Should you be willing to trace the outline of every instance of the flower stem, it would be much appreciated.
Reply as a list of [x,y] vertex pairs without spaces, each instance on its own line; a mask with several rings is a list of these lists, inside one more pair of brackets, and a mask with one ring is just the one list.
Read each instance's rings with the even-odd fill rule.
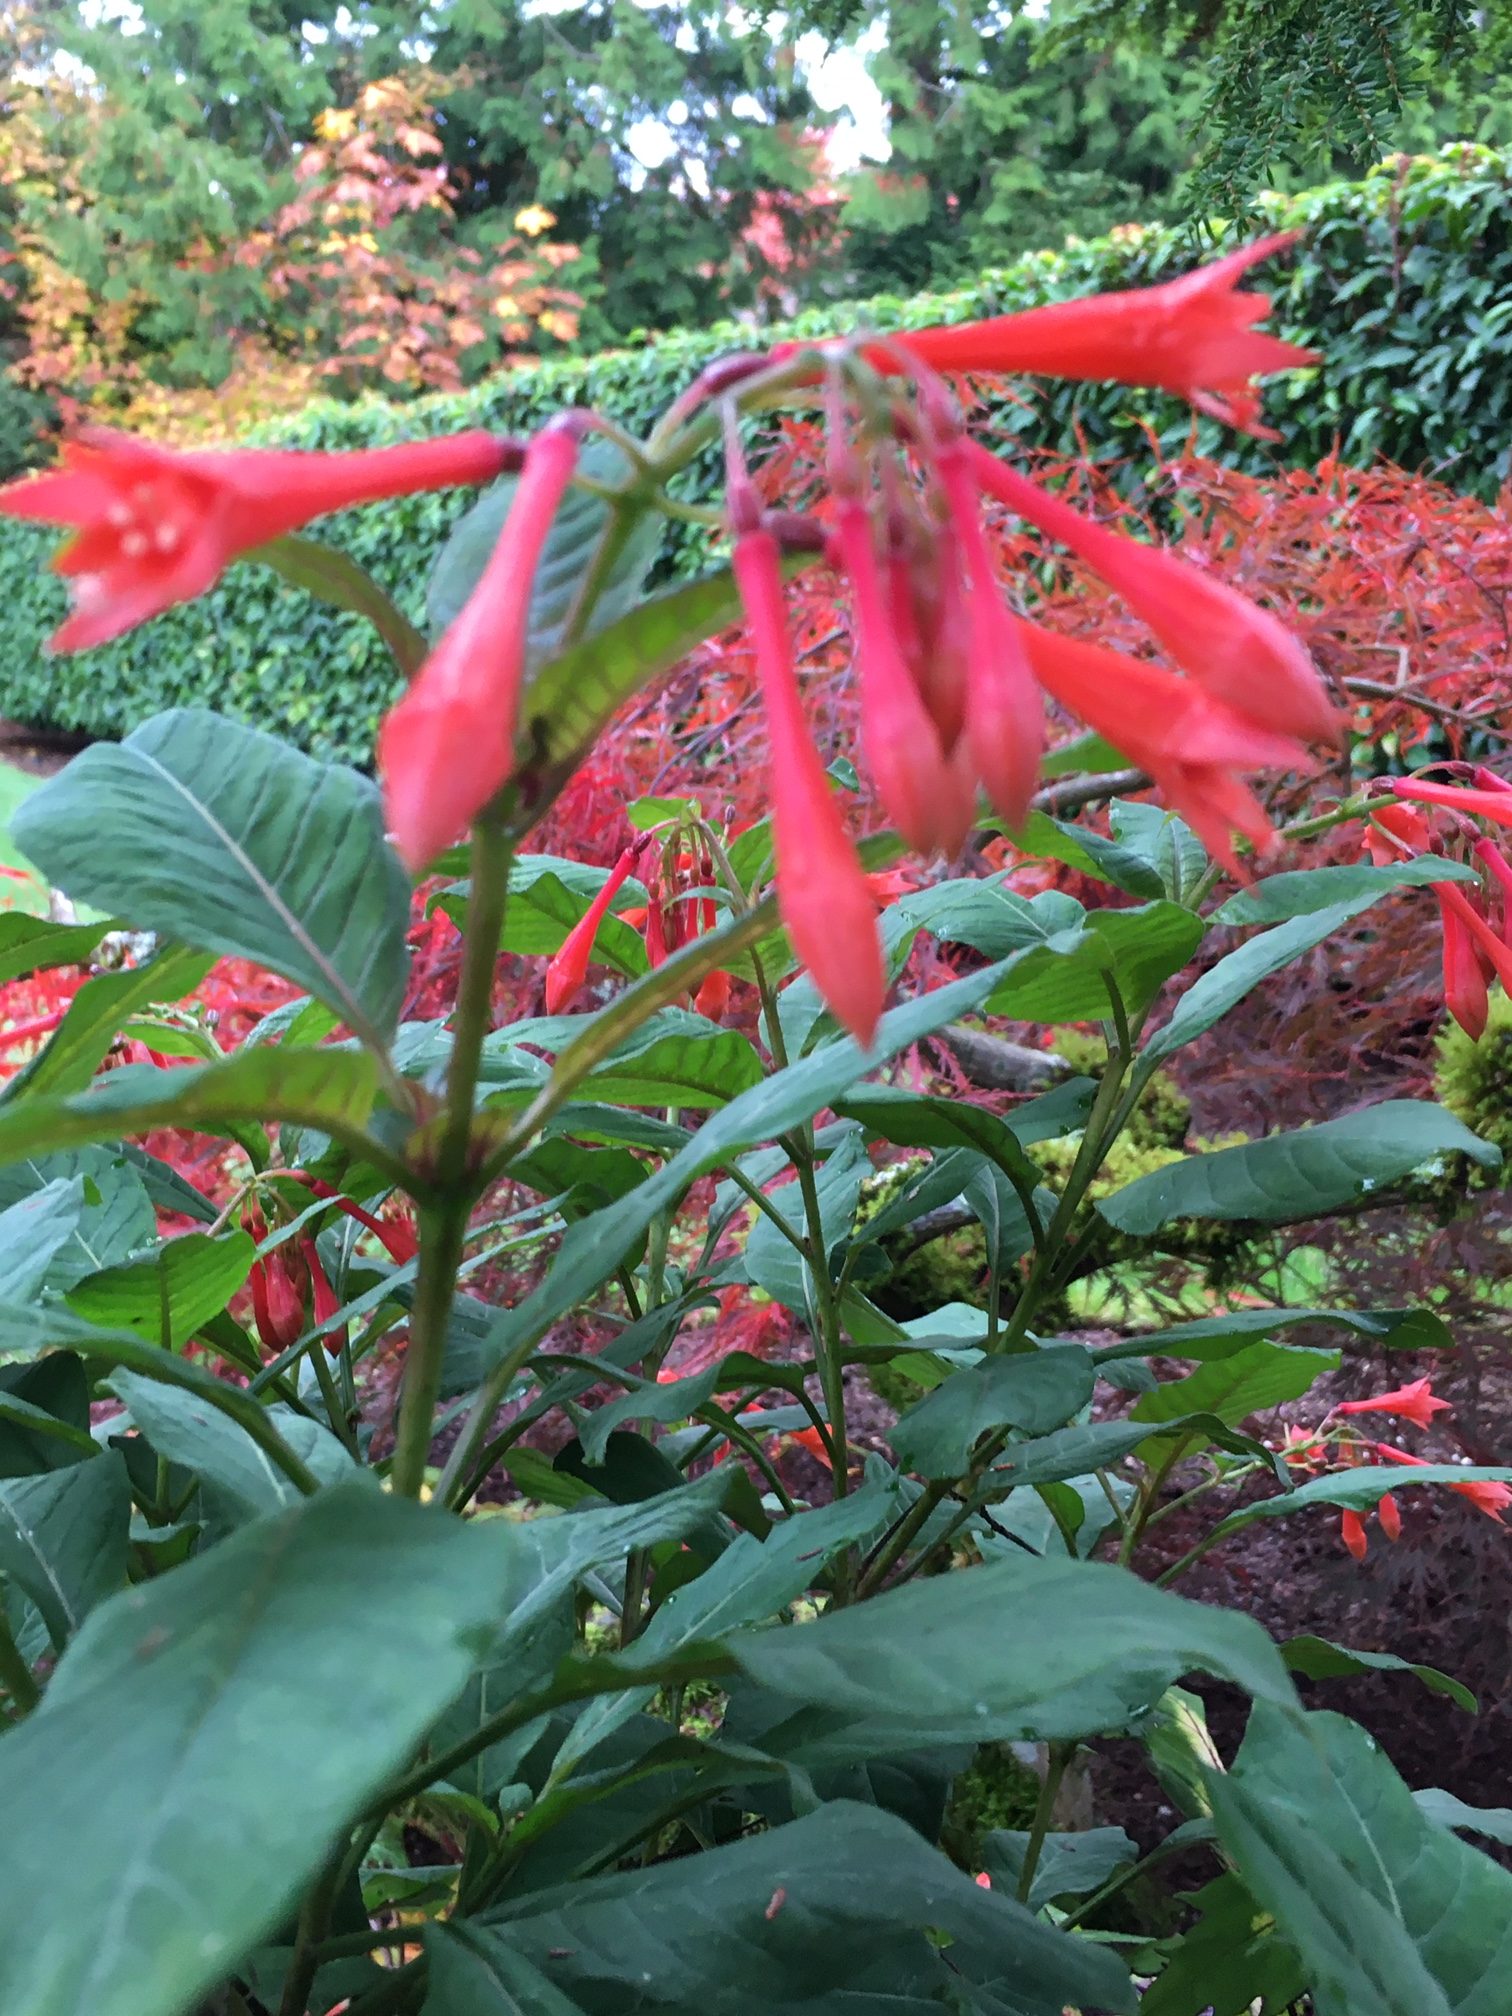
[[467,939],[446,1087],[446,1109],[437,1153],[435,1190],[420,1216],[420,1256],[395,1451],[389,1475],[394,1494],[418,1498],[423,1487],[455,1286],[479,1179],[469,1166],[473,1115],[482,1045],[490,1027],[494,977],[507,900],[511,846],[503,824],[490,812],[475,826]]
[[29,1713],[37,1704],[40,1698],[39,1690],[29,1667],[20,1652],[4,1610],[0,1607],[0,1684],[9,1696],[13,1709],[22,1714]]
[[1019,1879],[1018,1896],[1020,1902],[1027,1904],[1052,1818],[1056,1798],[1073,1750],[1073,1745],[1053,1743],[1048,1748],[1045,1776],[1042,1781]]

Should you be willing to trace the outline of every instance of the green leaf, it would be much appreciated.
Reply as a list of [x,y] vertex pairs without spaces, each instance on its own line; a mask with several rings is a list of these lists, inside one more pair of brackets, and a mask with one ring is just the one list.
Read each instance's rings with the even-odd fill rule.
[[1385,1652],[1355,1650],[1312,1635],[1303,1635],[1283,1643],[1280,1649],[1289,1669],[1311,1679],[1352,1677],[1371,1672],[1409,1672],[1431,1691],[1446,1695],[1469,1714],[1478,1712],[1476,1697],[1460,1682],[1434,1668]]
[[427,1927],[428,1994],[421,2016],[583,2016],[581,2005],[569,1999],[532,1964],[499,1939],[477,1932],[465,1922]]
[[1189,1441],[1197,1436],[1234,1451],[1252,1455],[1265,1453],[1258,1443],[1232,1429],[1213,1414],[1184,1414],[1157,1427],[1129,1420],[1105,1421],[1069,1426],[1026,1442],[1010,1445],[986,1474],[978,1502],[986,1502],[1006,1489],[1071,1480],[1118,1463],[1136,1451],[1153,1435]]
[[[515,857],[510,866],[509,895],[500,942],[501,951],[537,956],[552,956],[585,914],[608,878],[609,870],[552,856],[523,854]],[[611,912],[600,924],[594,939],[593,961],[634,979],[649,970],[642,934]],[[470,905],[470,883],[460,883],[441,893],[436,905],[463,927]],[[645,890],[631,880],[616,898],[617,907],[631,907],[645,900]]]
[[723,569],[689,584],[649,598],[593,635],[539,667],[522,701],[522,745],[532,751],[527,779],[532,784],[529,818],[532,824],[539,816],[541,793],[554,793],[625,699],[672,668],[698,644],[739,620],[741,604],[732,571]]
[[1207,1885],[1191,1899],[1201,1916],[1171,1947],[1170,1955],[1140,2004],[1140,2016],[1252,2016],[1257,2007],[1276,2016],[1297,2004],[1306,1987],[1302,1971],[1293,1949],[1280,1937],[1270,1913],[1262,1908],[1236,1876],[1228,1872]]
[[[587,490],[572,488],[559,505],[532,581],[527,634],[527,660],[532,669],[548,661],[558,650],[583,582],[617,515],[611,504]],[[438,639],[462,611],[499,542],[520,481],[509,474],[491,486],[456,525],[436,561],[427,586],[427,615],[433,639]],[[628,541],[621,549],[590,615],[586,634],[594,636],[635,605],[644,578],[659,548],[663,526],[657,514],[637,506],[630,520]],[[632,473],[622,450],[599,435],[586,442],[579,457],[579,471],[602,484],[621,485]]]
[[59,1252],[75,1238],[85,1199],[85,1184],[81,1177],[54,1180],[0,1211],[0,1301],[25,1304],[39,1294]]
[[[1414,1349],[1447,1347],[1452,1341],[1438,1319],[1427,1312],[1407,1310],[1366,1311],[1306,1307],[1233,1310],[1128,1339],[1097,1353],[1099,1361],[1151,1356],[1174,1357],[1208,1363],[1247,1348],[1254,1337],[1293,1327],[1324,1323],[1343,1328],[1390,1347]],[[1431,1335],[1419,1335],[1423,1319],[1434,1327]]]
[[88,981],[71,1002],[63,1020],[46,1045],[9,1081],[0,1097],[0,1106],[27,1098],[82,1090],[90,1081],[117,1036],[139,1008],[154,1002],[174,1002],[200,984],[212,963],[208,956],[171,946],[138,967],[99,974]]
[[1192,1156],[1143,1176],[1097,1203],[1097,1209],[1117,1230],[1148,1237],[1173,1220],[1186,1218],[1288,1223],[1319,1217],[1392,1184],[1441,1155],[1461,1152],[1482,1167],[1498,1167],[1501,1151],[1478,1137],[1445,1109],[1428,1102],[1393,1100],[1308,1128],[1270,1135],[1251,1143]]
[[[1027,1555],[916,1582],[794,1629],[735,1635],[725,1645],[747,1675],[794,1702],[864,1719],[855,1738],[868,1754],[961,1741],[1068,1739],[1124,1726],[1184,1673],[1199,1669],[1290,1711],[1296,1699],[1278,1652],[1253,1620],[1157,1591],[1120,1567]],[[1002,1630],[983,1622],[1004,1619]]]
[[[683,1008],[664,1008],[600,1061],[581,1081],[583,1091],[598,1100],[632,1106],[675,1106],[701,1109],[723,1104],[762,1082],[764,1075],[760,1058],[747,1036]],[[514,1025],[486,1042],[481,1077],[486,1086],[492,1071],[502,1066],[517,1069],[522,1053],[516,1046],[525,1042],[558,1054],[583,1031],[590,1018],[565,1016]],[[522,1087],[510,1096],[517,1101],[529,1088]]]
[[1207,869],[1207,855],[1201,843],[1183,820],[1160,805],[1143,801],[1114,799],[1109,806],[1110,823],[1115,840],[1150,864],[1159,878],[1164,892],[1174,901],[1186,903]]
[[15,816],[16,840],[48,878],[75,898],[189,946],[253,959],[329,1003],[359,1036],[385,1038],[395,1027],[407,977],[408,883],[396,858],[384,842],[381,802],[375,784],[345,767],[318,763],[273,738],[198,709],[160,714],[118,744],[96,743],[33,794]]
[[88,1322],[128,1329],[168,1348],[181,1349],[207,1321],[222,1311],[248,1278],[257,1246],[246,1232],[238,1229],[214,1239],[196,1232],[166,1240],[141,1257],[84,1277],[68,1292],[68,1305]]
[[1339,1366],[1339,1353],[1270,1343],[1262,1340],[1230,1355],[1202,1365],[1183,1377],[1166,1381],[1141,1396],[1131,1411],[1132,1420],[1166,1424],[1184,1414],[1209,1413],[1231,1426],[1305,1394],[1323,1374]]
[[400,673],[413,678],[427,654],[426,641],[361,565],[344,552],[315,540],[290,534],[254,549],[246,558],[270,567],[289,583],[333,607],[355,613],[370,622],[388,648]]
[[[0,1947],[0,2005],[11,2016],[158,2016],[192,2006],[283,1920],[342,1830],[412,1754],[436,1716],[467,1680],[484,1625],[499,1612],[500,1579],[482,1535],[357,1483],[256,1523],[209,1553],[96,1609],[61,1661],[38,1711],[0,1738],[0,1795],[13,1812],[24,1799],[30,1825],[0,1850],[0,1885],[29,1936]],[[277,1731],[277,1742],[248,1742],[248,1730]]]
[[1273,924],[1351,903],[1364,907],[1399,888],[1424,886],[1436,882],[1476,882],[1476,871],[1467,865],[1436,856],[1375,866],[1363,863],[1328,866],[1273,875],[1235,894],[1214,913],[1213,922],[1231,925]]
[[[1031,1191],[1041,1180],[1039,1169],[1024,1151],[1017,1124],[1019,1113],[1003,1118],[981,1107],[941,1097],[928,1097],[890,1086],[863,1086],[837,1100],[833,1108],[838,1115],[855,1119],[877,1136],[898,1146],[941,1148],[969,1147],[977,1150],[1002,1168],[1013,1170]],[[1066,1114],[1068,1132],[1076,1123],[1069,1107]],[[1031,1130],[1028,1139],[1042,1138]]]
[[[126,1584],[131,1501],[124,1464],[113,1451],[41,1476],[0,1480],[0,1571],[35,1604],[53,1644],[60,1650],[78,1629],[93,1606]],[[4,1771],[4,1755],[0,1748],[0,1777]]]
[[1278,1496],[1254,1501],[1227,1515],[1213,1530],[1213,1538],[1224,1537],[1257,1519],[1294,1515],[1324,1504],[1363,1511],[1372,1508],[1383,1495],[1411,1488],[1445,1487],[1480,1482],[1512,1485],[1512,1466],[1462,1466],[1451,1464],[1402,1465],[1383,1463],[1359,1466],[1348,1471],[1315,1476]]
[[1101,774],[1128,768],[1128,759],[1103,737],[1091,730],[1086,730],[1048,750],[1041,765],[1042,776],[1053,778],[1076,774]]
[[1186,989],[1169,1021],[1148,1040],[1141,1055],[1148,1065],[1161,1061],[1215,1025],[1266,978],[1306,953],[1379,899],[1384,890],[1366,891],[1319,911],[1305,913],[1264,932],[1224,956]]
[[1423,1814],[1375,1741],[1345,1717],[1316,1713],[1302,1723],[1257,1704],[1232,1773],[1212,1773],[1209,1786],[1219,1839],[1257,1899],[1271,1910],[1301,1960],[1319,2016],[1495,2016],[1503,2005],[1512,1961],[1512,1876]]
[[[213,1488],[217,1504],[225,1508],[229,1523],[240,1524],[299,1501],[300,1492],[236,1421],[193,1394],[136,1373],[117,1370],[108,1383],[130,1412],[133,1423],[159,1454],[193,1472]],[[279,1406],[267,1410],[285,1443],[320,1481],[335,1484],[351,1473],[353,1461],[331,1431],[314,1420]]]
[[1460,1832],[1477,1833],[1504,1846],[1512,1847],[1512,1809],[1483,1809],[1472,1807],[1439,1787],[1415,1791],[1413,1798],[1419,1809],[1438,1825]]
[[[1084,1897],[1101,1888],[1116,1871],[1138,1860],[1138,1846],[1119,1826],[1104,1826],[1077,1832],[1044,1834],[1026,1902],[1030,1910],[1038,1910],[1055,1899],[1068,1896]],[[1025,1831],[996,1830],[987,1834],[982,1845],[982,1861],[995,1886],[1017,1896],[1032,1835]]]
[[1033,810],[1021,832],[1011,835],[1014,847],[1027,856],[1059,861],[1080,872],[1142,898],[1157,899],[1166,893],[1159,873],[1139,854],[1091,828],[1057,820],[1041,810]]
[[111,1072],[85,1092],[65,1098],[38,1098],[0,1108],[0,1165],[50,1151],[174,1126],[202,1132],[228,1132],[242,1124],[281,1120],[332,1134],[397,1174],[401,1165],[362,1131],[377,1095],[374,1060],[357,1050],[265,1048],[236,1054],[221,1064],[178,1068],[128,1067]]
[[889,1438],[900,1465],[927,1478],[944,1479],[960,1476],[968,1467],[971,1451],[982,1435],[1007,1426],[1038,1436],[1060,1427],[1091,1400],[1094,1380],[1091,1357],[1083,1350],[1069,1345],[1035,1352],[986,1358],[974,1366],[954,1373],[902,1416]]
[[129,1256],[157,1238],[157,1221],[142,1177],[119,1150],[92,1146],[62,1153],[27,1157],[0,1168],[0,1208],[7,1208],[50,1183],[83,1177],[83,1201],[74,1235],[57,1250],[45,1276],[45,1287],[62,1293],[85,1275]]
[[[952,1979],[978,1982],[1002,2016],[1061,2016],[1067,2004],[1132,2012],[1132,1991],[1123,1967],[1109,1952],[1041,1925],[1011,1899],[978,1887],[902,1821],[873,1807],[838,1800],[795,1822],[697,1856],[523,1896],[472,1924],[473,1941],[522,1955],[571,1995],[588,1995],[595,2010],[624,2010],[637,2001],[683,2016],[716,2008],[733,2016],[763,2016],[800,2005],[818,2008],[873,1971],[919,1987],[913,2006],[944,2006]],[[925,1936],[946,1933],[949,1961]]]
[[1018,964],[989,999],[987,1012],[1052,1023],[1106,1018],[1111,1010],[1107,976],[1111,976],[1130,1015],[1142,1011],[1169,978],[1183,967],[1200,944],[1204,930],[1201,920],[1177,903],[1158,901],[1123,910],[1094,910],[1086,914],[1079,932],[1056,938]]
[[84,963],[112,926],[109,919],[88,923],[65,924],[8,910],[0,913],[0,986],[37,971]]
[[99,1448],[90,1433],[90,1384],[82,1359],[70,1353],[58,1352],[39,1362],[0,1369],[0,1420],[6,1427],[0,1438],[0,1477],[25,1476],[61,1468],[96,1455]]

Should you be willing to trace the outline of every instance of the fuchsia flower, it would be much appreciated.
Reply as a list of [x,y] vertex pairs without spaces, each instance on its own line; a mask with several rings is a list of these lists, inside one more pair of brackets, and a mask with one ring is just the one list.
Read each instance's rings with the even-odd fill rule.
[[861,1044],[870,1043],[882,1011],[886,981],[873,896],[804,720],[785,615],[780,551],[773,534],[760,528],[745,495],[737,495],[732,513],[737,532],[733,565],[747,615],[767,715],[775,870],[779,906],[793,945],[830,1010]]
[[1058,303],[964,324],[901,333],[868,349],[867,360],[880,372],[899,369],[894,353],[901,350],[937,372],[986,375],[1026,373],[1163,388],[1188,399],[1194,406],[1254,435],[1271,434],[1258,424],[1259,399],[1251,381],[1257,375],[1318,362],[1318,354],[1256,329],[1271,309],[1269,296],[1241,291],[1236,284],[1252,266],[1292,245],[1298,233],[1266,237],[1171,282]]
[[1338,1403],[1333,1411],[1341,1416],[1380,1412],[1406,1420],[1423,1429],[1430,1427],[1436,1414],[1450,1409],[1450,1403],[1432,1394],[1429,1378],[1423,1377],[1403,1387],[1369,1398]]
[[[1501,1513],[1512,1503],[1512,1487],[1494,1480],[1470,1480],[1463,1483],[1452,1483],[1447,1487],[1473,1504],[1480,1510],[1501,1523]],[[1428,1460],[1379,1441],[1374,1445],[1378,1453],[1393,1463],[1416,1467],[1425,1467]]]
[[0,488],[0,514],[74,528],[77,536],[53,559],[54,569],[70,581],[75,610],[50,641],[55,652],[100,646],[168,608],[206,592],[230,563],[332,511],[418,491],[488,482],[519,460],[517,444],[480,431],[350,453],[275,450],[179,451],[93,426],[64,441],[62,466]]
[[1341,1537],[1346,1548],[1357,1561],[1361,1562],[1367,1557],[1368,1541],[1365,1525],[1359,1513],[1352,1508],[1345,1508],[1341,1514]]
[[585,982],[590,957],[597,932],[621,887],[634,870],[641,850],[638,845],[623,850],[582,918],[572,928],[546,969],[545,998],[548,1014],[554,1015],[566,1012]]
[[[1429,884],[1439,909],[1442,928],[1442,976],[1446,1010],[1471,1039],[1478,1042],[1488,1023],[1490,982],[1496,978],[1512,994],[1512,865],[1493,840],[1481,835],[1473,840],[1469,853],[1489,877],[1491,887],[1446,881]],[[1512,823],[1512,789],[1482,766],[1475,766],[1473,787],[1446,785],[1415,777],[1389,780],[1394,799],[1372,804],[1364,844],[1376,864],[1429,855],[1441,849],[1429,820],[1415,807],[1420,804],[1457,815],[1460,829],[1470,817],[1490,817],[1498,823]],[[1491,920],[1494,906],[1500,926]]]
[[535,573],[558,508],[575,473],[583,424],[579,416],[567,415],[549,424],[530,442],[504,529],[468,601],[382,725],[378,750],[389,827],[401,859],[415,876],[457,839],[513,775],[519,699],[526,668],[527,621]]

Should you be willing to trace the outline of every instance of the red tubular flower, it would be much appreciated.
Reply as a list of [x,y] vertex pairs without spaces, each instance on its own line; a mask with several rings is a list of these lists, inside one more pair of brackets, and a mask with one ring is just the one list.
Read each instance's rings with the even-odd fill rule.
[[958,853],[971,817],[971,802],[946,758],[941,739],[901,647],[885,593],[869,513],[862,499],[852,496],[841,501],[837,516],[837,545],[853,598],[863,746],[883,809],[911,848],[918,853]]
[[[974,374],[1030,373],[1162,388],[1187,398],[1195,407],[1247,432],[1269,435],[1258,423],[1259,398],[1251,382],[1256,375],[1318,362],[1318,353],[1257,330],[1271,309],[1269,296],[1241,291],[1236,284],[1251,267],[1294,243],[1297,233],[1271,235],[1177,279],[1147,287],[1100,294],[961,325],[900,333],[891,343],[939,372]],[[880,371],[898,368],[888,357],[889,345],[877,345],[867,358]]]
[[518,454],[514,443],[480,432],[349,453],[266,450],[177,451],[106,429],[86,428],[64,442],[62,467],[0,488],[0,514],[75,528],[78,536],[54,558],[54,569],[69,578],[76,608],[50,641],[53,651],[72,651],[102,644],[175,605],[206,592],[231,562],[327,513],[410,492],[491,481]]
[[770,532],[745,529],[736,541],[733,565],[750,626],[769,726],[773,838],[779,906],[794,947],[831,1011],[862,1045],[870,1043],[881,1015],[886,983],[874,900],[804,720],[785,616],[780,551]]
[[1346,1507],[1341,1514],[1341,1537],[1344,1545],[1357,1562],[1363,1562],[1368,1552],[1368,1540],[1365,1525],[1358,1512]]
[[1339,1403],[1334,1410],[1339,1415],[1353,1415],[1380,1412],[1410,1421],[1421,1428],[1430,1428],[1436,1413],[1450,1410],[1450,1403],[1432,1394],[1430,1378],[1422,1377],[1405,1386],[1370,1398]]
[[416,1256],[418,1244],[414,1230],[407,1222],[379,1219],[325,1181],[296,1170],[288,1173],[311,1190],[314,1195],[334,1203],[341,1211],[378,1238],[396,1264],[403,1265]]
[[582,425],[575,415],[548,424],[531,442],[504,528],[471,597],[384,722],[378,743],[389,828],[404,864],[417,876],[438,853],[455,840],[512,776],[519,697],[525,671],[528,612],[536,570],[558,508],[575,472]]
[[573,927],[547,967],[545,989],[547,1013],[554,1015],[565,1012],[583,986],[597,932],[616,895],[635,867],[639,849],[633,846],[622,851],[583,917]]
[[1442,807],[1512,827],[1512,791],[1505,787],[1483,788],[1450,785],[1409,777],[1390,779],[1390,787],[1399,798],[1412,802]]
[[[300,1241],[303,1257],[308,1268],[312,1289],[314,1327],[319,1327],[337,1314],[341,1304],[325,1272],[314,1239],[305,1238]],[[345,1325],[324,1334],[322,1341],[329,1355],[336,1356],[347,1342],[347,1329]]]
[[304,1297],[292,1274],[290,1260],[281,1246],[266,1257],[253,1262],[250,1278],[254,1317],[260,1339],[266,1348],[277,1353],[287,1350],[303,1335],[305,1324]]
[[1439,904],[1442,928],[1442,974],[1444,1001],[1447,1012],[1473,1042],[1478,1042],[1486,1030],[1489,1014],[1488,980],[1478,952],[1476,941],[1462,919],[1462,915],[1446,901],[1443,886],[1434,889]]
[[1295,744],[1239,715],[1192,682],[1163,667],[1014,618],[1037,680],[1058,702],[1104,736],[1155,779],[1172,808],[1186,818],[1211,853],[1236,873],[1242,872],[1229,836],[1240,831],[1263,855],[1276,838],[1263,808],[1234,772],[1295,763],[1299,753]]
[[1500,898],[1500,935],[1504,943],[1512,944],[1512,862],[1508,861],[1501,848],[1488,838],[1481,838],[1474,843],[1472,853],[1487,871],[1495,884]]
[[1394,1543],[1401,1537],[1402,1525],[1400,1511],[1393,1496],[1388,1493],[1381,1498],[1376,1508],[1379,1522],[1389,1542]]
[[697,1012],[713,1021],[721,1021],[728,1010],[732,984],[731,977],[727,972],[716,971],[706,976],[697,993],[694,1004]]
[[670,950],[667,937],[666,920],[657,885],[652,884],[649,894],[644,934],[649,966],[654,970],[666,962]]
[[[1337,738],[1341,720],[1303,648],[1278,619],[1223,582],[1158,547],[1141,544],[1090,522],[1064,501],[1016,472],[979,444],[966,441],[963,452],[979,488],[1075,552],[1146,622],[1168,652],[1207,692],[1258,725],[1299,741]],[[1506,817],[1512,822],[1512,795],[1508,795]]]
[[1375,865],[1388,865],[1409,855],[1426,853],[1432,850],[1432,833],[1425,819],[1406,804],[1389,802],[1372,806],[1364,843]]
[[1044,706],[1018,626],[1001,598],[991,551],[981,523],[976,483],[966,459],[966,443],[957,435],[940,444],[934,469],[951,511],[952,531],[959,544],[969,590],[967,603],[968,643],[965,689],[965,739],[974,769],[993,804],[1014,831],[1023,827],[1037,783],[1044,744]]
[[[1452,1483],[1447,1487],[1473,1504],[1479,1509],[1500,1523],[1502,1513],[1512,1502],[1512,1487],[1494,1480],[1471,1480],[1464,1483]],[[1378,1453],[1395,1463],[1416,1467],[1426,1467],[1426,1460],[1385,1443],[1376,1443]]]
[[1450,883],[1436,883],[1431,886],[1439,904],[1445,927],[1447,968],[1447,945],[1451,917],[1456,920],[1477,951],[1483,955],[1491,970],[1508,992],[1512,995],[1512,950],[1498,936],[1484,915],[1466,896],[1458,885]]

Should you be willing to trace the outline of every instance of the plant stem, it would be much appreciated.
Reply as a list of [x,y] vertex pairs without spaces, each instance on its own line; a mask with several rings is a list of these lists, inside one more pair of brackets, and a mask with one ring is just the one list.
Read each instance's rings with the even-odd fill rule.
[[479,1178],[469,1168],[473,1113],[482,1046],[491,1022],[494,977],[507,900],[511,848],[507,833],[492,811],[474,829],[467,939],[446,1085],[446,1110],[437,1152],[435,1193],[420,1215],[420,1264],[412,1313],[402,1401],[390,1480],[395,1495],[420,1496],[430,1447],[449,1320],[471,1207],[476,1198]]
[[1052,1818],[1055,1800],[1073,1752],[1073,1745],[1052,1743],[1048,1748],[1046,1771],[1041,1784],[1019,1880],[1018,1895],[1020,1903],[1027,1904]]
[[296,1941],[279,2006],[279,2016],[306,2016],[310,1990],[320,1963],[319,1944],[328,1931],[332,1909],[345,1864],[345,1855],[339,1852],[332,1855],[306,1895],[299,1917]]

